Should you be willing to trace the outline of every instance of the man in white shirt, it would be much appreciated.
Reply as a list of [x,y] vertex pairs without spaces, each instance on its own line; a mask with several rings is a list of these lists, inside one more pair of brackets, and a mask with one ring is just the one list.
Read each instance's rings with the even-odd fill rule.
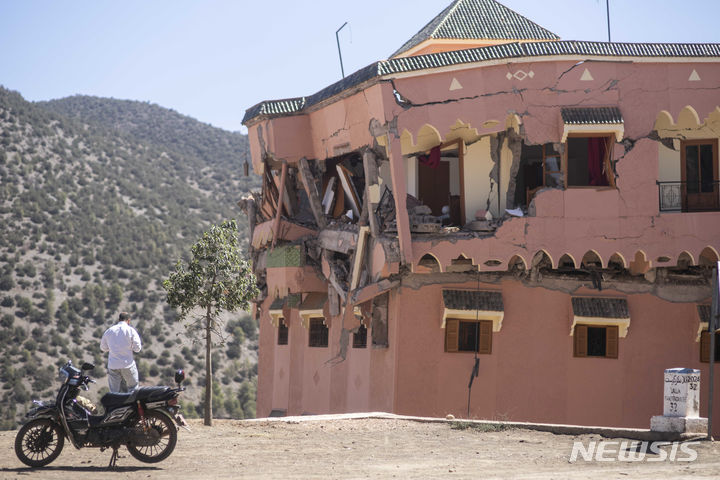
[[138,332],[130,325],[131,317],[127,312],[121,312],[118,323],[107,329],[102,337],[100,346],[102,351],[109,352],[108,361],[108,379],[110,392],[121,393],[133,391],[138,386],[138,372],[136,364],[133,358],[133,352],[140,352],[142,345]]

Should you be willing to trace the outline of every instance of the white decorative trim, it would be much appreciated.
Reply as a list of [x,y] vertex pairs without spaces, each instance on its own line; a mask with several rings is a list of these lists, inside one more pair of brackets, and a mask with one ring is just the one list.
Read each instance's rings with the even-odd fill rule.
[[463,89],[464,88],[457,79],[458,78],[453,78],[449,89],[450,91],[459,90]]
[[309,322],[311,318],[323,318],[323,323],[327,326],[327,322],[324,316],[323,309],[316,309],[314,310],[300,310],[301,324],[305,329],[309,328]]
[[514,73],[507,72],[506,77],[509,81],[513,78],[514,78],[519,81],[523,81],[524,79],[528,77],[532,79],[535,75],[533,71],[526,72],[522,70],[519,70]]
[[269,310],[269,312],[271,319],[271,323],[276,329],[279,325],[279,320],[284,317],[282,309],[279,309],[275,310]]
[[596,317],[585,317],[574,315],[570,331],[570,336],[574,335],[575,325],[580,324],[598,326],[618,326],[618,334],[620,338],[626,338],[630,323],[630,318],[618,318]]
[[443,314],[441,328],[446,328],[446,318],[455,318],[472,321],[479,320],[488,320],[493,322],[493,332],[499,332],[502,326],[502,322],[504,318],[504,312],[492,311],[462,310],[451,309],[445,308]]
[[563,134],[562,136],[561,143],[565,143],[569,134],[590,133],[612,133],[615,135],[617,143],[621,142],[624,134],[624,124],[590,124],[586,125],[570,124],[564,124]]

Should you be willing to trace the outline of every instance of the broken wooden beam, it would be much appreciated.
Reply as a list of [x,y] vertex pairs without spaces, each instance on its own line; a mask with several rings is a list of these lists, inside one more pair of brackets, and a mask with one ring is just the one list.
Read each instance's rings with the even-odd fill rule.
[[357,287],[361,271],[361,267],[365,254],[366,240],[369,233],[369,228],[364,226],[359,229],[357,244],[354,255],[351,273],[350,288],[349,286],[350,291],[355,290]]
[[322,229],[326,228],[327,224],[317,188],[317,184],[314,177],[311,172],[307,159],[303,156],[298,162],[302,182],[310,203],[311,209],[316,222],[319,228]]
[[379,223],[376,214],[377,207],[380,202],[380,186],[378,183],[378,171],[376,157],[372,150],[367,149],[363,153],[363,163],[365,178],[365,203],[364,207],[367,211],[372,236],[376,238],[380,235]]
[[273,230],[273,234],[272,247],[274,248],[276,244],[280,222],[280,218],[282,213],[283,201],[283,197],[284,187],[286,179],[287,173],[287,162],[283,160],[282,165],[278,195],[277,205],[278,205],[275,218]]

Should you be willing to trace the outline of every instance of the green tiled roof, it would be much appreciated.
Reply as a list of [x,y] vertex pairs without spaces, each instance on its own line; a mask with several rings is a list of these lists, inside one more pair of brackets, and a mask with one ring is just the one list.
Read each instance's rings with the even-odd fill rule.
[[562,121],[566,124],[584,125],[599,124],[619,124],[624,122],[619,108],[615,107],[575,107],[571,108],[561,108]]
[[319,310],[324,308],[324,306],[327,302],[328,296],[327,292],[310,292],[302,302],[299,308],[301,311],[314,310]]
[[504,312],[504,307],[502,293],[495,291],[479,291],[475,290],[471,291],[463,290],[443,290],[443,301],[446,309],[471,311],[475,310]]
[[697,305],[697,309],[700,319],[700,321],[705,323],[709,323],[711,315],[711,305]]
[[525,58],[562,56],[597,57],[698,58],[717,57],[720,61],[720,44],[664,44],[592,42],[578,41],[544,41],[537,42],[511,43],[484,47],[391,59],[374,63],[323,89],[311,96],[292,99],[264,101],[246,110],[243,122],[244,124],[257,117],[274,117],[298,114],[304,110],[342,92],[359,86],[363,83],[379,77],[401,73],[496,60],[505,60]]
[[558,40],[558,36],[494,0],[456,0],[432,20],[393,54],[391,58],[405,52],[429,39],[452,39],[469,40],[476,39],[499,40]]
[[572,304],[574,316],[596,318],[625,319],[630,318],[627,300],[618,298],[607,298],[597,297],[593,298],[583,297],[572,297]]
[[298,267],[303,267],[305,264],[302,249],[299,245],[290,245],[277,247],[269,251],[267,255],[266,262],[267,268]]

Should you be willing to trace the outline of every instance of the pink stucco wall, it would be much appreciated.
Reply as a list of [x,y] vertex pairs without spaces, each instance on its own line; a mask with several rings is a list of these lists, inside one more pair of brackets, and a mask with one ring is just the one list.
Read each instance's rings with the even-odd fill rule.
[[[699,343],[695,342],[698,322],[695,303],[670,303],[648,294],[626,296],[618,292],[578,289],[577,294],[627,297],[631,316],[627,338],[619,338],[619,359],[573,357],[573,338],[569,334],[572,323],[571,294],[539,287],[531,288],[514,281],[504,281],[499,285],[481,285],[482,289],[502,290],[505,307],[505,316],[501,331],[493,334],[492,355],[480,355],[480,374],[473,384],[470,413],[472,418],[649,428],[650,416],[662,414],[663,370],[675,367],[690,367],[703,369],[701,411],[707,413],[707,364],[699,363]],[[413,291],[403,288],[400,302],[403,315],[397,319],[399,326],[398,356],[403,360],[398,363],[396,412],[404,414],[442,416],[451,413],[459,417],[467,416],[468,381],[474,360],[473,353],[444,353],[444,330],[440,328],[442,315],[441,284]],[[451,288],[476,289],[478,284],[473,282]],[[716,371],[716,383],[720,378],[720,371]]]
[[[651,294],[628,295],[610,289],[601,293],[583,287],[572,293],[527,286],[513,280],[505,280],[498,284],[481,284],[480,288],[502,292],[506,312],[501,331],[493,333],[492,355],[480,355],[480,375],[474,382],[470,404],[471,418],[648,428],[651,416],[662,413],[663,370],[667,368],[690,367],[702,370],[701,397],[701,415],[707,415],[707,364],[699,363],[699,343],[695,341],[698,325],[696,303],[675,303],[662,300]],[[288,414],[366,411],[392,411],[403,414],[443,417],[450,413],[460,418],[466,417],[469,374],[474,362],[472,353],[445,353],[444,348],[444,331],[441,327],[443,306],[441,298],[443,288],[477,289],[477,282],[461,284],[431,285],[414,290],[406,287],[391,298],[389,332],[391,343],[389,349],[349,349],[345,361],[332,364],[328,363],[337,351],[340,328],[332,327],[329,348],[307,348],[307,332],[291,314],[290,346],[277,346],[263,340],[277,332],[268,322],[262,323],[259,404],[264,406],[263,396],[272,395],[272,409],[288,408],[288,389],[295,402],[289,401]],[[617,359],[573,357],[572,312],[570,301],[572,295],[627,297],[631,320],[627,336],[619,339],[619,355]],[[274,361],[271,374],[263,360],[269,351]],[[267,415],[267,407],[258,410],[258,415]],[[289,374],[290,378],[279,375],[281,369]],[[720,371],[716,370],[716,384],[720,379]],[[716,397],[716,408],[720,408],[720,400]]]
[[[477,66],[449,71],[400,76],[393,81],[399,93],[416,105],[406,109],[396,103],[390,82],[383,82],[300,115],[264,121],[249,127],[254,164],[259,166],[261,142],[278,157],[292,162],[301,157],[325,159],[347,149],[354,150],[374,143],[370,122],[391,127],[389,158],[399,214],[399,239],[404,260],[415,265],[426,252],[437,258],[443,270],[462,253],[483,270],[505,271],[512,256],[520,255],[528,267],[537,251],[547,252],[555,265],[562,254],[570,254],[578,264],[587,251],[596,251],[606,266],[611,254],[620,254],[627,268],[640,251],[654,267],[663,255],[675,260],[684,250],[697,260],[706,246],[720,252],[720,213],[660,213],[658,205],[658,142],[649,137],[659,112],[666,109],[675,119],[684,106],[691,105],[702,119],[719,104],[714,79],[720,78],[718,63],[586,62],[571,58]],[[503,291],[505,314],[502,330],[493,335],[493,354],[480,356],[480,376],[474,383],[471,400],[471,417],[648,428],[650,416],[662,413],[662,375],[665,368],[690,367],[702,369],[701,414],[707,414],[707,364],[699,363],[696,302],[704,297],[672,302],[645,287],[628,292],[588,290],[584,287],[531,286],[509,277],[485,288]],[[508,114],[520,116],[523,140],[531,145],[560,141],[563,128],[559,110],[564,106],[619,106],[623,113],[626,145],[616,144],[613,151],[617,172],[617,189],[573,188],[543,191],[535,196],[535,216],[507,220],[488,238],[410,237],[404,207],[405,171],[399,136],[405,129],[415,136],[426,123],[433,126],[444,139],[459,119],[483,135],[504,130]],[[335,362],[342,330],[341,319],[331,319],[329,348],[308,348],[307,330],[301,327],[296,309],[290,316],[290,346],[276,347],[274,330],[266,313],[261,316],[258,397],[258,416],[267,415],[272,408],[286,408],[289,414],[374,410],[437,416],[466,414],[468,381],[474,355],[444,352],[441,290],[446,287],[476,289],[476,282],[461,284],[435,284],[415,289],[405,286],[390,292],[388,348],[372,348],[360,350],[349,348],[344,361]],[[619,296],[627,299],[632,317],[628,336],[619,340],[619,359],[573,358],[571,294]],[[322,291],[327,285],[310,271],[268,269],[268,290]],[[385,265],[380,261],[373,263],[371,278],[381,278]],[[464,87],[460,90],[448,90],[454,78]],[[701,81],[688,81],[692,71],[696,69]],[[587,68],[594,80],[580,80]],[[485,260],[500,260],[500,265],[486,266]],[[522,70],[528,75],[511,76]],[[720,436],[720,421],[714,433]]]

